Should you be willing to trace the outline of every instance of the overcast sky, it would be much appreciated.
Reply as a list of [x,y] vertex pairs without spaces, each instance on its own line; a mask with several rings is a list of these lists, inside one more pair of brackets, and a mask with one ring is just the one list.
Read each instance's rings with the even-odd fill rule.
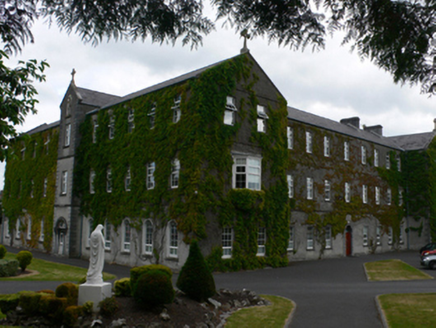
[[[248,40],[248,49],[286,99],[289,106],[338,121],[343,118],[359,116],[361,124],[370,125],[382,124],[385,136],[397,135],[431,131],[434,127],[433,120],[436,116],[435,99],[420,93],[420,86],[408,87],[394,84],[391,76],[367,60],[361,61],[356,53],[350,53],[350,46],[341,46],[341,38],[327,39],[326,49],[314,53],[309,48],[304,51],[294,51],[287,48],[279,48],[277,44],[268,44],[267,39]],[[49,27],[42,22],[36,22],[33,29],[35,43],[26,45],[20,56],[12,56],[9,65],[16,66],[18,60],[39,59],[46,59],[51,67],[46,70],[47,82],[36,85],[39,95],[38,114],[28,116],[23,126],[18,127],[18,131],[27,131],[41,124],[58,120],[60,115],[59,106],[70,82],[72,68],[76,70],[75,82],[77,86],[111,94],[122,96],[177,76],[239,54],[244,40],[232,30],[223,29],[218,22],[216,31],[204,38],[203,46],[194,51],[188,46],[182,47],[180,42],[175,44],[153,44],[149,41],[132,43],[128,41],[116,41],[105,42],[95,47],[90,44],[83,44],[78,36],[60,32],[56,26]],[[0,166],[0,177],[3,177],[4,168]],[[0,189],[4,185],[1,178]]]

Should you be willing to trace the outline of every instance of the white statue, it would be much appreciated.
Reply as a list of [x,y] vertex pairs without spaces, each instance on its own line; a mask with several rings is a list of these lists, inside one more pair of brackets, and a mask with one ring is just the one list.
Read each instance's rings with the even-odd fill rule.
[[105,228],[100,223],[91,234],[90,239],[90,261],[89,268],[87,273],[86,284],[103,284],[103,278],[102,274],[104,263],[104,237],[101,231]]

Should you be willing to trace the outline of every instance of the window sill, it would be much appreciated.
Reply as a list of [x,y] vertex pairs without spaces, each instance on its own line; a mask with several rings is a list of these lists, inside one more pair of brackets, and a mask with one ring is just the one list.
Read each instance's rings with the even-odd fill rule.
[[179,260],[179,258],[177,257],[171,256],[167,256],[166,259],[168,261],[174,262],[178,262]]

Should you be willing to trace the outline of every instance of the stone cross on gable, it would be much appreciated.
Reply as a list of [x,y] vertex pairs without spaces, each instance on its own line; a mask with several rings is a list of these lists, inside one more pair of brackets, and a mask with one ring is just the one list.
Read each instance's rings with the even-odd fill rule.
[[240,52],[242,53],[240,54],[247,53],[249,52],[249,49],[247,47],[247,39],[250,39],[250,34],[248,34],[248,30],[246,29],[245,29],[241,32],[241,36],[244,38],[244,42],[243,47]]
[[71,73],[72,77],[72,78],[71,82],[74,83],[75,83],[74,77],[75,79],[76,70],[73,68]]

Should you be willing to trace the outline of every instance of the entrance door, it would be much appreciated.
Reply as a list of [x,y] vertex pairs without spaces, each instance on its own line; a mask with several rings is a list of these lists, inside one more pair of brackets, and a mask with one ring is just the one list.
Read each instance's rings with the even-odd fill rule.
[[351,256],[352,254],[352,230],[350,226],[349,225],[346,229],[345,235],[346,247],[346,256]]
[[64,248],[65,236],[63,232],[60,232],[59,237],[58,254],[59,255],[63,255],[64,253]]

